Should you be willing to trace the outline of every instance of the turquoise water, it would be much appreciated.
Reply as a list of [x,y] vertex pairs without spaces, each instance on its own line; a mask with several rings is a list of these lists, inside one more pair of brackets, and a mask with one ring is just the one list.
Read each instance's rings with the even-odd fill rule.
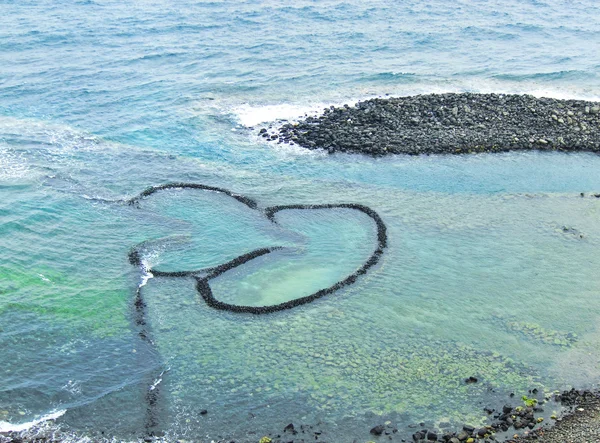
[[[101,1],[31,2],[0,0],[0,368],[0,425],[3,429],[66,410],[58,421],[76,432],[133,440],[151,431],[201,441],[227,437],[256,441],[259,435],[280,430],[288,423],[322,423],[342,440],[367,439],[370,427],[391,419],[405,435],[412,423],[483,422],[482,405],[504,404],[508,393],[524,394],[534,387],[551,390],[571,386],[596,386],[599,381],[600,200],[589,195],[600,191],[600,157],[591,154],[511,153],[492,155],[370,158],[325,154],[265,143],[256,135],[260,127],[334,105],[376,96],[452,91],[513,92],[567,98],[599,99],[598,5],[592,2],[406,2],[399,4],[348,1],[298,2],[123,2]],[[147,325],[136,325],[135,295],[144,275],[127,261],[131,248],[142,243],[144,264],[163,271],[186,271],[218,265],[255,249],[274,246],[286,247],[227,272],[210,282],[217,300],[256,306],[277,304],[330,286],[358,269],[377,246],[377,232],[370,217],[348,209],[284,210],[271,223],[260,210],[273,205],[361,203],[375,209],[388,227],[388,246],[380,262],[354,284],[308,305],[262,317],[216,311],[201,301],[192,278],[150,278],[142,289]],[[216,185],[256,200],[256,211],[225,195],[196,189],[158,192],[133,206],[123,203],[150,186],[173,181]],[[463,384],[468,376],[478,376],[479,384]],[[155,394],[150,417],[148,392]]]

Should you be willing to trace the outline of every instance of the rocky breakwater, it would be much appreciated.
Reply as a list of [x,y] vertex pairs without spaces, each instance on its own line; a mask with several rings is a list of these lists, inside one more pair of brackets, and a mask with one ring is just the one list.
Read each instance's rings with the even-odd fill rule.
[[334,107],[326,108],[320,117],[308,117],[298,122],[285,124],[278,128],[261,128],[259,134],[271,142],[296,144],[309,149],[322,149],[332,153],[339,152],[358,153],[374,156],[393,154],[456,154],[521,150],[600,151],[600,102],[538,98],[528,95],[482,94],[471,93],[450,93],[391,98],[379,98],[362,101],[353,106]]

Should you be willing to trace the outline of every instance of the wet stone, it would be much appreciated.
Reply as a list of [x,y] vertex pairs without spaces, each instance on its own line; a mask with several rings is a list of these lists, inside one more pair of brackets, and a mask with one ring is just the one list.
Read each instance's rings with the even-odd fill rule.
[[380,435],[384,432],[385,428],[383,425],[378,425],[374,427],[370,430],[370,434],[379,436]]

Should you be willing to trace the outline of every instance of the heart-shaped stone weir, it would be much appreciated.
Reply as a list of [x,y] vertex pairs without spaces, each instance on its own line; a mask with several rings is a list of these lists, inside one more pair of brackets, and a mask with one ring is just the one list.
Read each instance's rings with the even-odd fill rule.
[[[130,263],[157,277],[193,277],[196,281],[196,287],[199,293],[207,304],[216,309],[240,313],[266,314],[288,309],[306,304],[354,283],[358,277],[364,274],[379,261],[387,244],[387,231],[384,223],[376,211],[364,205],[350,203],[309,205],[289,205],[273,206],[260,210],[256,202],[249,198],[222,188],[192,183],[169,183],[151,187],[128,201],[129,205],[138,205],[144,199],[158,192],[169,189],[194,189],[221,193],[237,200],[253,210],[262,212],[267,219],[276,224],[275,214],[284,210],[301,210],[334,209],[340,208],[360,211],[372,219],[376,226],[377,232],[377,240],[375,249],[366,261],[357,269],[345,278],[326,288],[321,289],[309,295],[297,298],[279,304],[264,306],[251,306],[227,303],[217,300],[213,294],[210,284],[211,280],[252,260],[283,248],[279,247],[260,248],[239,256],[225,263],[211,267],[189,271],[163,271],[145,268],[143,264],[139,245],[133,248],[129,255]],[[135,303],[138,313],[138,324],[144,324],[143,313],[144,304],[139,286]]]

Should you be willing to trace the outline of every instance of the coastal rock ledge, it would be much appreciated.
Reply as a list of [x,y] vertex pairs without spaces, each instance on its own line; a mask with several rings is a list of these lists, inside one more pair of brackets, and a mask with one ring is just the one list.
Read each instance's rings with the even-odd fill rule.
[[318,117],[308,117],[296,123],[287,123],[275,130],[260,129],[260,134],[269,141],[299,145],[309,149],[323,149],[331,153],[339,152],[358,153],[373,156],[381,156],[391,154],[456,154],[521,150],[566,151],[600,151],[600,103],[578,100],[566,100],[519,95],[460,93],[447,93],[388,98],[378,98],[359,102],[355,106],[329,107]]

